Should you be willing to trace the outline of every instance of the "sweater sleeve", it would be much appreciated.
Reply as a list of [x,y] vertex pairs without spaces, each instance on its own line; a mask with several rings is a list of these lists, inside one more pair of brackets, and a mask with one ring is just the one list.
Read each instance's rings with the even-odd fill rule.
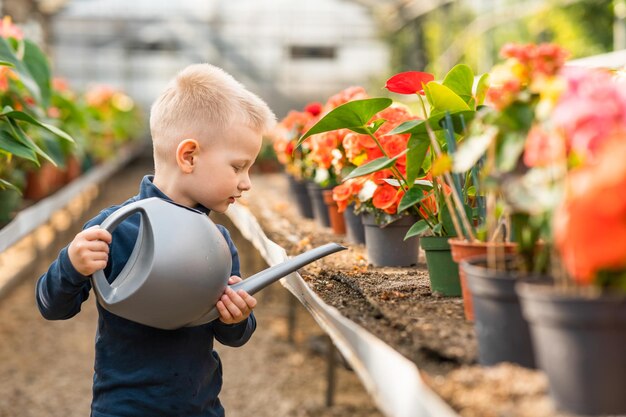
[[[222,323],[218,318],[212,322],[215,337],[217,341],[226,346],[237,347],[241,346],[249,340],[256,328],[256,320],[252,312],[246,321],[230,325]],[[231,275],[240,276],[240,264],[238,252],[233,242],[227,229],[221,225],[216,225],[226,240],[231,252],[232,262]]]
[[[68,319],[76,315],[81,309],[81,304],[88,299],[91,287],[91,283],[88,276],[85,276],[76,271],[69,258],[68,251],[69,244],[60,251],[58,258],[52,263],[47,272],[40,277],[36,285],[36,299],[37,305],[43,317],[49,320],[61,320]],[[102,220],[106,215],[102,213],[90,221],[83,227],[86,228],[96,224],[100,224]]]

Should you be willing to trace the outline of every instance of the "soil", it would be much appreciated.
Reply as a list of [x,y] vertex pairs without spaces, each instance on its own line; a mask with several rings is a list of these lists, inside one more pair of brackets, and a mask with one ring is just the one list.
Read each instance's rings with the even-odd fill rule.
[[[224,365],[224,385],[221,397],[229,416],[290,417],[382,417],[354,373],[341,365],[336,368],[336,388],[333,406],[327,406],[325,400],[327,383],[325,353],[328,348],[323,332],[299,303],[281,286],[275,284],[258,294],[259,304],[255,311],[259,326],[252,339],[244,347],[235,349],[216,345]],[[34,285],[38,276],[45,271],[58,250],[57,245],[48,255],[36,260],[36,272],[26,278],[0,299],[0,417],[83,417],[89,415],[93,369],[94,341],[97,318],[94,297],[85,302],[81,312],[70,320],[52,322],[44,320],[38,312],[34,298]],[[150,159],[144,158],[132,164],[109,181],[86,218],[91,218],[103,207],[119,202],[136,193],[141,176],[152,170]],[[230,227],[231,232],[240,250],[244,274],[256,272],[264,266],[261,257]],[[295,306],[296,327],[289,340],[287,321],[289,305]],[[75,228],[67,235],[72,236],[79,230]],[[63,246],[68,242],[56,239]]]
[[301,275],[326,303],[335,307],[343,314],[388,344],[416,364],[428,384],[463,417],[505,416],[510,417],[566,417],[566,414],[557,412],[547,394],[547,380],[542,372],[508,364],[485,368],[477,365],[477,345],[473,324],[464,319],[462,298],[458,297],[440,297],[430,291],[428,276],[422,252],[417,266],[408,268],[375,267],[368,264],[365,246],[348,243],[343,236],[333,234],[331,229],[319,226],[313,220],[301,218],[289,198],[287,182],[284,176],[276,174],[255,177],[253,181],[253,189],[241,203],[247,205],[256,216],[269,238],[281,245],[291,255],[332,241],[348,246],[349,250],[325,258],[300,270]]

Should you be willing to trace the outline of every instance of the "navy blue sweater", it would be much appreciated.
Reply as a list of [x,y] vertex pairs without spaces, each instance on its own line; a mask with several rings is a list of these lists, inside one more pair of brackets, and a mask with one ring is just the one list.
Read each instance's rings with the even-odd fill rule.
[[[224,410],[218,398],[222,383],[222,372],[220,360],[213,348],[214,338],[224,345],[235,347],[245,344],[257,327],[253,314],[244,322],[228,326],[218,320],[204,325],[173,330],[162,330],[136,323],[110,313],[97,303],[99,315],[95,347],[92,411],[92,417],[224,416]],[[91,285],[89,278],[76,271],[69,259],[66,246],[60,253],[47,272],[39,278],[36,288],[37,303],[42,315],[51,320],[71,318],[79,312],[82,304],[89,296]],[[114,229],[106,275],[111,282],[119,273],[129,257],[137,237],[140,217],[134,214]],[[99,224],[119,207],[138,200],[153,197],[168,199],[152,182],[152,177],[147,176],[142,179],[139,193],[121,205],[108,208],[86,224],[84,228]],[[232,254],[232,275],[240,275],[238,253],[224,226],[218,226],[228,243]],[[208,208],[196,207],[208,213]]]

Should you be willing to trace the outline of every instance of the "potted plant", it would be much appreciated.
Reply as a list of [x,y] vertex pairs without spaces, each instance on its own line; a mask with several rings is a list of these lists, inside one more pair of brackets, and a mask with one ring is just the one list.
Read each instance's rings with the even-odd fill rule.
[[559,408],[573,413],[591,415],[626,413],[626,399],[622,393],[626,382],[626,273],[626,230],[624,226],[626,207],[622,191],[626,181],[623,157],[626,153],[626,97],[624,83],[607,71],[569,68],[564,71],[558,102],[547,118],[527,140],[528,163],[534,165],[558,165],[562,173],[563,197],[551,216],[554,246],[551,274],[555,279],[555,285],[520,283],[517,287],[525,317],[529,322],[539,366],[547,373],[552,397]]
[[[461,292],[457,265],[453,262],[448,241],[451,237],[467,235],[470,240],[474,240],[475,228],[484,212],[484,205],[476,190],[478,186],[475,166],[463,173],[451,174],[446,172],[459,141],[463,139],[467,125],[473,118],[477,107],[482,105],[487,85],[485,76],[481,77],[474,89],[474,74],[467,65],[458,65],[451,69],[441,82],[435,82],[432,74],[411,71],[398,74],[389,79],[386,86],[390,91],[402,94],[417,95],[425,116],[425,120],[409,122],[399,126],[394,132],[411,134],[408,163],[412,170],[411,180],[417,170],[430,173],[429,178],[436,180],[425,183],[417,183],[428,190],[426,197],[431,203],[430,217],[424,212],[426,218],[417,222],[406,236],[420,235],[421,245],[425,252],[432,291],[448,296],[460,296]],[[401,204],[402,208],[417,203],[425,197],[418,192],[407,193]]]
[[[342,142],[349,149],[346,153],[352,155],[352,164],[357,165],[343,181],[377,173],[371,181],[371,206],[363,205],[370,208],[371,213],[363,218],[364,221],[368,254],[371,262],[376,265],[406,266],[417,263],[418,241],[401,244],[403,239],[419,211],[414,207],[402,212],[397,212],[397,207],[407,188],[405,177],[408,135],[391,135],[387,134],[395,127],[413,116],[402,107],[389,108],[393,100],[385,98],[375,98],[350,101],[337,107],[325,115],[298,140],[298,146],[311,136],[342,129],[346,129],[359,135],[355,137],[345,135],[346,142]],[[379,230],[388,239],[394,239],[394,244],[377,244],[374,239]],[[359,161],[354,159],[354,155],[361,155]],[[357,145],[362,149],[358,151],[354,149]],[[411,219],[405,218],[412,213]]]
[[[452,167],[453,171],[462,171],[481,161],[480,179],[486,196],[486,236],[488,242],[504,239],[514,241],[515,246],[506,243],[487,245],[485,257],[469,258],[461,262],[461,269],[466,276],[473,303],[479,347],[479,363],[489,365],[504,361],[514,362],[527,367],[534,367],[535,363],[528,324],[523,318],[515,287],[517,280],[548,275],[551,240],[549,229],[550,214],[560,197],[560,184],[563,173],[560,166],[553,164],[533,163],[533,131],[548,117],[558,98],[558,87],[561,81],[560,71],[564,64],[567,53],[555,44],[531,45],[506,45],[501,52],[506,61],[494,67],[490,75],[491,87],[488,92],[489,107],[482,109],[470,125],[470,133],[456,154]],[[514,250],[516,254],[506,257],[505,252]]]
[[3,32],[4,37],[0,37],[0,84],[2,108],[0,115],[0,127],[3,139],[0,144],[0,155],[7,163],[0,176],[0,189],[12,189],[20,192],[24,187],[23,176],[17,171],[26,170],[29,166],[38,168],[41,164],[40,159],[45,160],[51,166],[56,166],[58,161],[50,151],[43,138],[47,138],[47,145],[67,144],[72,147],[74,141],[69,135],[46,120],[46,113],[50,100],[50,73],[47,59],[40,49],[31,41],[23,38],[19,29],[11,25],[10,19],[5,18],[5,25],[8,29]]
[[290,192],[293,197],[298,211],[301,216],[307,218],[314,218],[312,203],[308,193],[306,185],[307,181],[306,175],[308,170],[304,163],[306,156],[310,151],[308,145],[295,150],[295,145],[298,139],[307,127],[313,123],[322,111],[322,104],[315,102],[307,105],[303,111],[298,111],[292,110],[278,123],[272,134],[273,146],[279,162],[283,165],[288,181]]

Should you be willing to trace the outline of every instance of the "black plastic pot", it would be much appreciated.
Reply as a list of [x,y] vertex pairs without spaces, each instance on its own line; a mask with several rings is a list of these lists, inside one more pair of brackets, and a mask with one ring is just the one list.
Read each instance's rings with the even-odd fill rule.
[[324,188],[320,187],[317,183],[313,182],[307,182],[306,186],[311,202],[312,209],[313,213],[313,217],[318,225],[325,227],[331,227],[330,218],[327,207],[323,199],[322,191],[325,189],[332,189],[330,188]]
[[379,226],[375,221],[374,215],[367,213],[362,216],[363,224],[365,228],[365,234],[367,254],[369,262],[375,266],[407,266],[416,265],[418,261],[419,245],[419,239],[415,237],[410,238],[405,241],[404,238],[409,229],[418,219],[414,216],[409,216],[403,217],[383,227]]
[[346,231],[347,237],[349,242],[359,244],[365,244],[365,232],[364,227],[361,215],[354,214],[354,204],[350,204],[343,213],[344,218],[346,227]]
[[306,182],[302,180],[298,180],[291,175],[287,175],[290,193],[295,204],[298,212],[302,217],[313,219],[313,212],[311,200],[306,186]]
[[505,270],[496,270],[487,268],[487,258],[482,256],[465,259],[461,262],[460,266],[464,271],[473,301],[475,331],[478,341],[479,361],[481,365],[488,366],[503,362],[512,362],[528,368],[535,368],[535,361],[528,324],[522,315],[519,299],[515,290],[515,284],[521,277],[512,270],[512,258],[507,258]]
[[548,376],[551,394],[557,406],[566,411],[584,415],[617,415],[626,414],[626,295],[583,296],[560,290],[552,286],[526,283],[520,283],[517,287],[524,315],[529,322],[539,366]]

